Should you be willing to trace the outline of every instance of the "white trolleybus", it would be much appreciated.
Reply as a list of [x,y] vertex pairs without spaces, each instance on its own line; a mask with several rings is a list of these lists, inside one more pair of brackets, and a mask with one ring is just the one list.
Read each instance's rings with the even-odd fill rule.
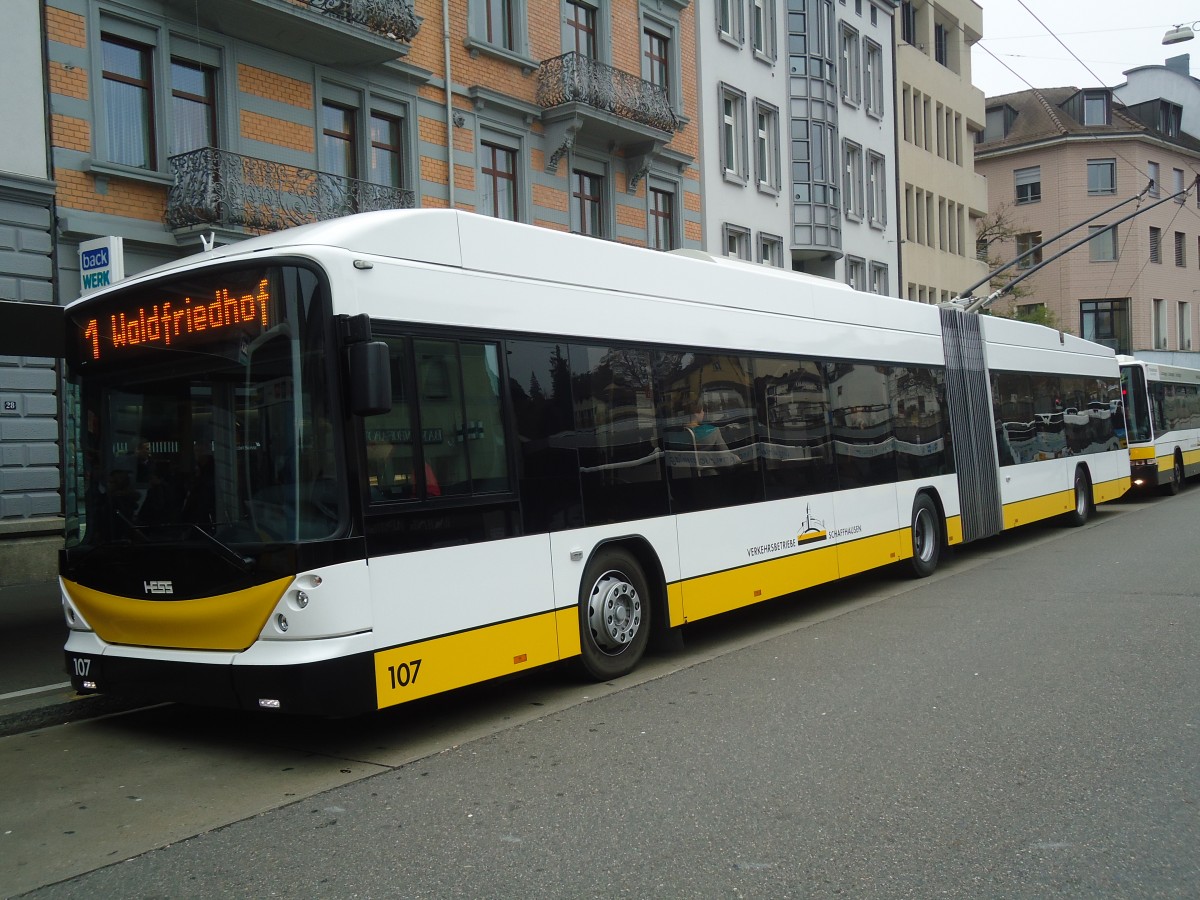
[[698,254],[663,254],[459,212],[419,210],[363,214],[259,237],[168,265],[82,299],[67,308],[70,373],[68,539],[61,561],[69,672],[75,689],[312,714],[361,713],[570,658],[599,680],[632,671],[652,634],[889,563],[931,574],[943,548],[1054,515],[1078,523],[1129,486],[1129,462],[1119,434],[1119,370],[1111,350],[1049,329],[865,294],[826,280]]
[[1165,493],[1174,494],[1180,492],[1186,478],[1200,473],[1200,370],[1147,362],[1127,356],[1118,356],[1128,432],[1128,440],[1133,488],[1161,487]]

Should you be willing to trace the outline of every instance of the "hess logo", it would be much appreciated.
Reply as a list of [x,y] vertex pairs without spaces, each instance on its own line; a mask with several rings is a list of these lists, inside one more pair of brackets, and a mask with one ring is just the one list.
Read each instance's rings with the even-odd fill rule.
[[144,581],[144,587],[145,593],[149,595],[169,595],[173,594],[173,585],[172,581],[166,580],[157,580],[153,581]]

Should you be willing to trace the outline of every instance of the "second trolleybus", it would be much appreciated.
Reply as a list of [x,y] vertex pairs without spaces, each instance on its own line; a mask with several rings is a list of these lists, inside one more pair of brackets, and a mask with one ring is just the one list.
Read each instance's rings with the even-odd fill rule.
[[1136,489],[1159,488],[1170,494],[1179,493],[1187,478],[1200,474],[1200,370],[1179,366],[1148,362],[1128,356],[1118,356],[1127,424],[1132,484]]
[[601,680],[632,671],[654,633],[890,563],[929,575],[944,548],[1056,515],[1078,524],[1129,487],[1129,456],[1122,444],[1118,366],[1110,349],[1045,328],[860,293],[827,280],[696,254],[663,254],[454,211],[398,211],[354,216],[264,236],[164,266],[78,300],[69,307],[68,541],[61,560],[67,666],[76,689],[301,713],[356,714],[567,659]]

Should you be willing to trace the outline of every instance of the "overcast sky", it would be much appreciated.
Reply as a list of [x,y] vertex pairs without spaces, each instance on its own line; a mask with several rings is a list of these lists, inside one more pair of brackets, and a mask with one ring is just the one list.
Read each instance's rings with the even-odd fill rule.
[[1162,35],[1175,24],[1191,24],[1200,17],[1200,0],[978,0],[983,10],[983,37],[973,50],[972,81],[988,97],[1027,89],[1069,86],[1114,86],[1124,81],[1123,71],[1142,65],[1161,65],[1168,57],[1190,53],[1192,75],[1200,76],[1200,36],[1186,43],[1163,46]]

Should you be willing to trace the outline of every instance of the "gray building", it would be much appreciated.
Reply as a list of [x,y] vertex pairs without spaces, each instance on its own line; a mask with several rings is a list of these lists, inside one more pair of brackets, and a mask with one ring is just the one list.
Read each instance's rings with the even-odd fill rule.
[[[55,359],[26,355],[44,335],[25,333],[34,321],[9,306],[0,316],[0,587],[53,577],[62,530],[57,405],[57,371]],[[49,164],[42,5],[38,0],[10,0],[4,5],[5,27],[0,30],[0,52],[8,72],[22,75],[0,94],[0,119],[9,137],[0,144],[0,301],[47,305],[55,304],[53,207],[55,187]]]

